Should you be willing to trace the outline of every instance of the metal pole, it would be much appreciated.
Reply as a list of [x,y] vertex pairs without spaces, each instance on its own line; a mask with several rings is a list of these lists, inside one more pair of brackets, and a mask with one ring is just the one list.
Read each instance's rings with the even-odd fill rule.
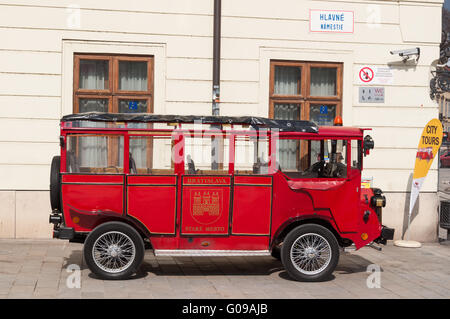
[[[214,0],[214,19],[213,42],[213,78],[212,101],[212,116],[219,116],[220,114],[220,65],[221,31],[221,0]],[[211,169],[216,171],[219,167],[220,155],[219,148],[220,146],[216,138],[212,138],[211,151],[212,162],[211,163]],[[212,129],[216,129],[220,130],[220,126],[211,126]]]
[[220,99],[220,61],[221,55],[220,51],[221,47],[221,0],[214,0],[214,18],[213,51],[213,72],[212,109],[212,115],[216,116],[220,114],[220,105],[219,107]]

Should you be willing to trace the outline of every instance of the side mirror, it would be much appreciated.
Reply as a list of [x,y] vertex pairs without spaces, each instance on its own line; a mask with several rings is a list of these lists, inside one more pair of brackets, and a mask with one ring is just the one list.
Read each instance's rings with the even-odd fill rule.
[[365,156],[370,154],[370,150],[374,148],[374,142],[371,136],[367,135],[364,137],[363,146],[364,152],[364,156]]

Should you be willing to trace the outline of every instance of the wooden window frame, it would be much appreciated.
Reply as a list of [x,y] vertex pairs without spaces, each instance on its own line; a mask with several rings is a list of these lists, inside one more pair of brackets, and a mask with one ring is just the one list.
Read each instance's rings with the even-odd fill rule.
[[[103,55],[81,54],[74,54],[74,93],[81,94],[108,95],[112,94],[113,81],[110,75],[111,71],[113,67],[112,60],[111,56]],[[108,61],[108,89],[104,90],[81,89],[79,88],[80,76],[80,60],[97,60]]]
[[[309,120],[310,103],[315,104],[319,103],[324,104],[337,104],[336,116],[342,116],[342,102],[343,72],[343,64],[334,62],[315,62],[291,61],[271,60],[270,65],[270,77],[269,100],[269,117],[274,119],[274,104],[300,104],[300,120]],[[337,79],[335,96],[312,96],[309,94],[310,90],[310,69],[314,67],[329,68],[337,68],[336,75]],[[274,94],[275,74],[275,67],[278,66],[296,67],[301,68],[300,94],[296,95],[284,95]]]
[[[108,108],[107,112],[112,113],[118,113],[120,99],[143,100],[147,100],[147,113],[153,113],[154,87],[154,56],[146,56],[102,54],[97,54],[74,53],[73,111],[75,113],[79,113],[80,110],[79,99],[108,99]],[[108,61],[108,89],[104,90],[79,89],[80,77],[80,64],[81,60],[99,60]],[[147,62],[147,91],[135,91],[119,90],[119,65],[120,61],[132,61]],[[116,141],[108,141],[108,161],[115,161],[116,157]],[[151,146],[148,149],[148,158],[150,158]],[[107,165],[115,164],[111,162]]]
[[[343,64],[335,62],[316,62],[296,61],[270,60],[270,77],[269,100],[269,118],[274,118],[274,110],[275,104],[299,104],[300,107],[299,112],[300,115],[299,120],[310,120],[310,116],[311,104],[315,104],[336,105],[336,116],[342,116],[342,98],[343,76]],[[310,96],[311,68],[321,68],[336,68],[336,96]],[[301,77],[299,83],[300,87],[299,94],[295,95],[282,95],[274,93],[275,83],[275,66],[297,67],[301,69]],[[296,163],[303,167],[309,164],[307,159],[309,147],[307,142],[303,141],[300,144],[300,163]]]
[[112,108],[114,113],[118,113],[119,109],[119,100],[147,100],[147,112],[149,113],[153,113],[153,100],[150,96],[136,95],[124,95],[120,94],[122,95],[117,95],[113,96],[112,100],[113,102],[113,108]]
[[[79,113],[79,99],[82,98],[100,99],[105,98],[109,99],[108,112],[113,113],[118,112],[118,99],[138,99],[140,100],[147,99],[147,113],[153,113],[154,89],[154,56],[142,56],[98,54],[75,53],[74,57],[73,105],[73,113]],[[108,90],[97,90],[81,89],[79,88],[80,74],[80,60],[103,60],[108,61]],[[147,91],[133,91],[119,90],[119,61],[138,61],[147,62]]]
[[[117,76],[114,76],[113,85],[114,91],[118,95],[136,95],[136,96],[144,94],[148,94],[152,95],[153,83],[153,62],[152,64],[153,59],[148,57],[128,56],[114,56],[113,59],[113,68]],[[147,91],[135,91],[119,90],[119,64],[121,61],[140,62],[147,62]]]
[[314,96],[310,95],[310,83],[312,82],[307,81],[307,93],[308,91],[307,99],[312,100],[320,100],[341,101],[342,99],[342,63],[307,63],[308,67],[308,73],[309,71],[308,78],[310,80],[311,78],[311,68],[336,68],[336,96]]
[[79,108],[80,107],[79,102],[80,99],[104,99],[108,100],[108,110],[112,109],[112,96],[98,95],[80,94],[76,96],[77,102],[78,103],[74,104],[74,113],[80,113]]

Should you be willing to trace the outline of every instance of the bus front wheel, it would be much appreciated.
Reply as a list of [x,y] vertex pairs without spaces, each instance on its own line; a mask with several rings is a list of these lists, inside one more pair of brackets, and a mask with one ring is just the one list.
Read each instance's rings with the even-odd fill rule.
[[126,279],[136,272],[143,260],[145,252],[142,238],[138,232],[132,227],[127,224],[120,222],[107,222],[96,227],[87,237],[84,246],[84,257],[90,270],[102,279],[117,280]]
[[281,249],[281,259],[284,266],[289,275],[294,279],[300,281],[321,281],[327,279],[334,270],[338,263],[339,257],[339,246],[335,237],[331,231],[322,226],[314,224],[304,224],[293,229],[286,237]]

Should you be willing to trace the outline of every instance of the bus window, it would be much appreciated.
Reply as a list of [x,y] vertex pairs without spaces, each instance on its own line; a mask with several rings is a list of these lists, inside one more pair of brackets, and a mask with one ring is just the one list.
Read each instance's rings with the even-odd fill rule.
[[84,173],[107,174],[114,174],[123,173],[123,152],[120,151],[119,144],[123,144],[123,136],[103,135],[68,135],[68,139],[66,156],[67,170],[70,173]]
[[[192,175],[214,175],[219,174],[221,175],[228,174],[229,164],[229,139],[221,134],[215,134],[217,135],[193,136],[186,135],[185,138],[184,160],[185,164],[185,174]],[[218,154],[213,153],[213,148],[217,153]]]
[[235,136],[235,161],[234,165],[235,169],[235,174],[247,175],[248,174],[268,174],[269,168],[269,140],[267,136],[262,137],[242,136]]
[[346,140],[311,140],[289,139],[280,139],[278,144],[277,153],[277,158],[279,162],[279,169],[287,176],[291,178],[345,178],[347,175]]
[[137,174],[166,175],[174,174],[174,165],[172,159],[172,140],[171,136],[131,136],[129,145],[130,151],[129,155],[130,157],[130,174]]
[[362,158],[362,141],[360,140],[351,140],[351,166],[352,168],[361,170]]

